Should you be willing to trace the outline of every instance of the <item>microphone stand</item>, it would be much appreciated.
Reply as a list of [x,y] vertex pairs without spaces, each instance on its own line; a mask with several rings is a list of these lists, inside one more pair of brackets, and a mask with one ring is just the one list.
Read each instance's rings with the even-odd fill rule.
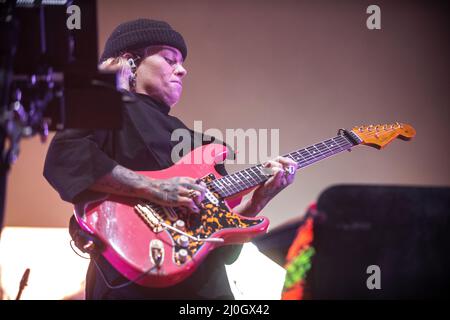
[[30,272],[30,270],[31,269],[27,268],[24,273],[22,277],[20,283],[19,290],[18,292],[15,300],[20,300],[20,298],[24,289],[28,284],[28,280]]

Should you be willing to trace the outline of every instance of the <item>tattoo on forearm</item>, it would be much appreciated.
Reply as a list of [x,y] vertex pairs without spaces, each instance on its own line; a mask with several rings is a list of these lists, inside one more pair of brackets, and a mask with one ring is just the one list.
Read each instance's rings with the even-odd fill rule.
[[157,193],[161,198],[162,199],[172,202],[174,202],[178,200],[178,187],[180,184],[180,178],[176,177],[168,181],[165,181],[159,184],[159,189],[158,187]]
[[144,176],[138,174],[119,165],[113,168],[111,173],[97,180],[93,187],[99,191],[119,193],[120,194],[129,194],[131,195],[136,194],[137,196],[138,191],[145,183],[149,183]]
[[110,173],[96,181],[96,183],[90,188],[93,190],[107,193],[111,193],[129,196],[140,197],[140,196],[153,197],[160,200],[173,203],[177,201],[179,197],[179,186],[187,186],[187,183],[183,183],[181,179],[178,177],[167,180],[154,180],[150,179],[124,167],[117,165]]

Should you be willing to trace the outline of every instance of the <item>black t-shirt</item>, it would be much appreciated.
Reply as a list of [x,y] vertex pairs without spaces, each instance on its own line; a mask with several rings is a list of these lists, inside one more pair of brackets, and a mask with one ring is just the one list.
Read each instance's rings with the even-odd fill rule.
[[[190,130],[177,118],[169,115],[170,107],[160,103],[148,96],[140,94],[127,94],[128,102],[124,103],[123,112],[123,124],[121,130],[92,130],[68,129],[57,133],[50,144],[45,163],[44,176],[59,193],[63,200],[74,203],[82,202],[99,197],[98,193],[87,190],[96,180],[108,173],[118,164],[135,171],[150,171],[164,169],[174,164],[171,157],[172,148],[179,143],[191,143],[184,151],[203,143],[202,134]],[[120,289],[109,290],[102,276],[106,277],[108,282],[116,285],[126,281],[101,255],[95,260],[103,273],[99,274],[92,261],[89,267],[86,288],[86,297],[93,299],[113,298],[120,299],[220,299],[233,297],[229,287],[224,264],[233,262],[239,253],[241,246],[229,246],[214,250],[190,277],[179,284],[166,288],[148,288],[133,284]],[[171,135],[175,129],[186,129],[191,135],[190,141],[171,141]],[[216,168],[221,174],[226,174],[223,165]]]

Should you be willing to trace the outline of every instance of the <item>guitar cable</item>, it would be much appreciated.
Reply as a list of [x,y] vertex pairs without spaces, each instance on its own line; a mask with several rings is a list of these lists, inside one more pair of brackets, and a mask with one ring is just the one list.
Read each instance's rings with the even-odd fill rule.
[[118,285],[112,285],[106,278],[106,277],[94,258],[92,258],[93,261],[103,280],[107,287],[111,290],[115,290],[123,288],[135,283],[146,275],[153,270],[156,266],[154,266],[148,270],[141,274],[139,276],[132,280],[130,280]]
[[105,275],[97,263],[96,259],[92,256],[89,253],[88,256],[84,256],[79,253],[75,249],[73,244],[76,242],[74,240],[70,240],[70,245],[73,251],[79,256],[84,259],[92,260],[94,263],[98,271],[108,289],[113,290],[120,289],[130,285],[136,282],[142,278],[150,272],[156,267],[158,267],[156,265],[151,268],[138,276],[135,279],[127,281],[121,284],[117,285],[113,285],[107,280]]

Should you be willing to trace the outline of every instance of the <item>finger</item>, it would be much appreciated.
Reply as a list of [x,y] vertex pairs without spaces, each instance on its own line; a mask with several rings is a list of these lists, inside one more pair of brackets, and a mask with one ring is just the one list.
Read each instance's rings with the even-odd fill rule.
[[283,167],[285,170],[289,170],[290,174],[295,173],[295,172],[298,168],[298,164],[293,160],[289,158],[285,157],[278,157],[277,160]]
[[200,201],[204,201],[203,200],[208,189],[206,184],[205,182],[200,180],[201,179],[197,179],[196,181],[196,185],[202,187],[203,189],[203,191],[202,191],[200,196],[199,197]]
[[205,182],[200,178],[199,178],[195,180],[195,183],[202,186],[206,188],[207,186]]
[[204,200],[205,194],[207,189],[199,185],[189,185],[181,195],[192,199],[197,203],[199,203]]
[[201,192],[191,189],[189,189],[187,194],[182,195],[182,197],[187,198],[192,200],[197,208],[200,208],[201,206],[201,202],[203,201],[204,197]]
[[200,179],[201,178],[196,179],[189,177],[185,177],[186,180],[182,181],[183,182],[188,184],[191,185],[200,186],[198,187],[205,188],[206,190],[207,186],[206,183]]
[[190,177],[181,177],[179,181],[179,184],[185,187],[190,187],[192,185],[196,184],[196,180]]
[[185,196],[187,197],[194,200],[195,203],[198,204],[204,199],[205,195],[206,194],[199,192],[201,191],[195,191],[197,190],[190,189],[187,195]]
[[275,172],[274,168],[281,168],[282,166],[281,164],[276,162],[277,161],[270,160],[266,162],[263,165],[265,173],[265,174],[270,175],[275,175],[276,172]]
[[272,160],[270,160],[265,163],[269,166],[268,167],[272,168],[273,167],[282,167],[282,166],[278,161]]
[[294,180],[296,176],[295,171],[294,174],[291,174],[287,175],[286,179],[288,183],[289,184],[293,183]]
[[182,183],[195,184],[196,184],[196,179],[189,177],[182,177],[181,180]]
[[280,168],[276,168],[276,177],[279,181],[280,180],[284,177],[285,173],[284,169],[281,166]]
[[179,205],[184,207],[193,212],[198,213],[201,211],[193,200],[187,197],[179,197],[178,202]]
[[193,199],[193,200],[197,207],[198,208],[202,208],[202,202],[204,198],[200,196],[197,197]]
[[285,172],[285,177],[283,185],[287,185],[292,183],[293,182],[296,171],[298,168],[298,164],[293,160],[289,158],[285,157],[279,157],[278,156],[277,161],[283,165],[283,169]]
[[188,189],[190,188],[183,186],[185,185],[179,185],[177,189],[177,192],[179,196],[188,197],[189,197],[191,189]]
[[188,177],[183,177],[180,184],[185,187],[189,189],[193,189],[201,192],[202,193],[206,192],[207,187],[206,184],[202,181],[201,180]]
[[189,188],[197,191],[202,194],[204,194],[206,191],[206,186],[204,186],[197,184],[193,184],[189,185]]
[[268,182],[268,184],[275,185],[280,185],[284,176],[284,171],[282,168],[276,167],[271,169],[273,170],[273,176],[271,177],[271,181]]
[[293,167],[297,168],[297,163],[293,160],[289,158],[285,157],[280,157],[278,160],[278,162],[282,164],[284,167],[289,166],[295,166]]
[[196,203],[198,202],[199,203],[203,201],[205,197],[205,192],[201,193],[200,191],[197,196],[193,199],[197,202]]
[[199,207],[197,204],[197,199],[201,196],[201,192],[191,189],[189,189],[183,188],[183,193],[180,194],[178,200],[181,206],[185,207],[192,211],[197,212],[199,212]]

